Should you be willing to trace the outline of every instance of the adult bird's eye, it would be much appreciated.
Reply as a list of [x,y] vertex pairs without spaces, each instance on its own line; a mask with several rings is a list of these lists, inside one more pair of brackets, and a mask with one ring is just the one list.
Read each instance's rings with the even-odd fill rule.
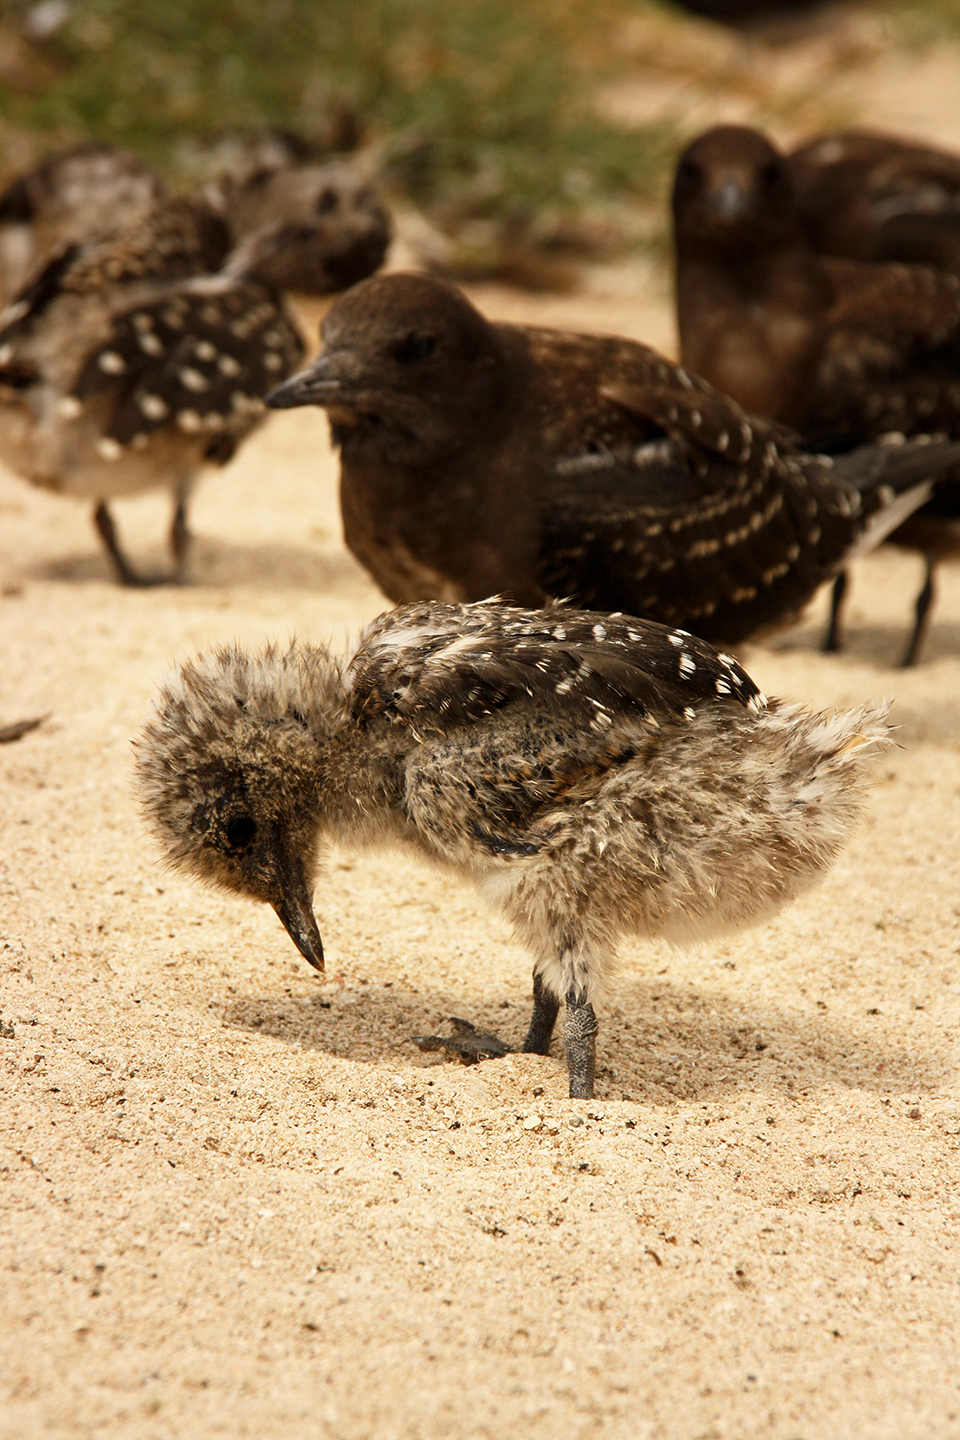
[[242,850],[250,844],[257,832],[257,824],[253,817],[245,813],[234,815],[223,828],[228,847],[232,850]]
[[394,357],[402,363],[412,363],[423,360],[429,357],[435,349],[436,341],[432,335],[410,333],[394,349]]

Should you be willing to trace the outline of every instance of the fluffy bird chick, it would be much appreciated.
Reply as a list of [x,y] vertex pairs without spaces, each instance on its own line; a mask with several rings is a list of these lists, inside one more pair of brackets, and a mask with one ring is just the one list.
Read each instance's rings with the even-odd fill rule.
[[0,297],[12,298],[27,282],[32,270],[56,247],[88,240],[99,234],[142,219],[151,208],[166,197],[166,188],[160,177],[130,151],[106,143],[90,142],[52,153],[37,166],[17,176],[0,195]]
[[225,176],[207,191],[218,202],[235,236],[265,234],[273,224],[282,227],[282,242],[257,267],[260,278],[278,290],[323,295],[343,290],[372,274],[382,264],[393,233],[389,215],[371,182],[347,161],[261,168],[240,181]]
[[793,617],[821,583],[834,575],[854,546],[869,547],[926,497],[917,484],[960,455],[957,448],[873,446],[834,462],[802,453],[792,434],[746,415],[739,406],[649,348],[629,340],[488,322],[455,287],[423,275],[393,274],[364,281],[335,302],[322,323],[323,352],[311,366],[266,398],[270,406],[324,405],[341,455],[341,500],[346,544],[392,600],[477,600],[496,592],[528,605],[552,595],[689,628],[706,639],[731,644]]
[[797,207],[806,236],[818,253],[865,261],[916,263],[960,273],[960,155],[884,133],[854,130],[819,135],[787,155]]
[[284,241],[282,229],[248,237],[236,248],[223,218],[201,201],[180,198],[159,205],[143,220],[113,235],[57,251],[34,281],[0,317],[0,457],[22,477],[56,492],[94,500],[96,525],[123,583],[144,583],[121,551],[106,501],[160,487],[170,489],[175,500],[171,542],[176,580],[183,577],[188,545],[185,504],[204,463],[225,464],[263,417],[263,396],[303,355],[301,338],[278,293],[260,278],[260,264],[269,264]]
[[372,622],[346,660],[305,642],[252,655],[231,647],[189,662],[163,686],[136,750],[143,810],[169,865],[186,874],[272,905],[303,957],[322,970],[324,954],[311,900],[328,842],[361,847],[397,845],[474,883],[534,956],[534,1011],[523,1049],[547,1054],[561,1001],[571,1097],[593,1095],[598,1004],[612,985],[618,941],[626,935],[694,942],[764,920],[816,881],[840,849],[860,809],[872,757],[888,735],[882,711],[814,715],[767,700],[735,660],[685,633],[640,620],[568,609],[522,610],[490,602],[465,606],[436,603],[404,606]]
[[[933,431],[960,436],[960,277],[923,266],[870,264],[818,255],[807,238],[795,199],[790,164],[759,131],[723,125],[703,134],[685,150],[678,163],[673,194],[679,334],[683,361],[750,410],[799,429],[804,435],[858,443],[891,431],[909,435]],[[957,546],[960,492],[954,488],[928,513],[893,536],[897,543],[924,551],[928,566],[927,584],[918,602],[916,626],[903,663],[913,663],[919,653],[929,608],[934,563]],[[838,648],[838,594],[827,648]]]

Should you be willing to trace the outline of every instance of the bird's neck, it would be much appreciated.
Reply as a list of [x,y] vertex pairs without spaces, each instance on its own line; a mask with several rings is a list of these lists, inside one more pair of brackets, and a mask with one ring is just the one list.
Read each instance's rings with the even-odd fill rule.
[[401,760],[396,746],[386,742],[371,744],[369,736],[351,716],[345,716],[343,723],[319,746],[312,779],[317,827],[334,842],[352,848],[403,840]]
[[824,341],[824,322],[829,302],[829,287],[815,256],[804,245],[786,244],[730,255],[700,247],[677,256],[677,308],[681,355],[684,365],[736,400],[751,413],[767,416],[792,425],[803,425],[805,397],[811,392]]

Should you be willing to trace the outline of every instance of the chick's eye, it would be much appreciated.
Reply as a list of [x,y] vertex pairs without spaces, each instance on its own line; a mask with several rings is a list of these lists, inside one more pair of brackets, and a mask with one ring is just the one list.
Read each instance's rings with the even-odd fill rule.
[[232,817],[224,827],[224,834],[228,847],[232,850],[243,850],[251,843],[257,833],[257,824],[253,817],[245,813],[241,813]]
[[436,343],[435,337],[430,335],[411,333],[404,338],[394,349],[395,358],[402,363],[412,363],[426,359],[433,353]]

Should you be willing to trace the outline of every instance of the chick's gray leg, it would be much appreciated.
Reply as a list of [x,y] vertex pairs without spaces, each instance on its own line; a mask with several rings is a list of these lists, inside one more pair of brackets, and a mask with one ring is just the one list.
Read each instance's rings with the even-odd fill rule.
[[[111,558],[118,580],[126,586],[146,588],[168,583],[169,577],[162,575],[143,575],[134,569],[121,549],[114,521],[106,503],[102,501],[96,507],[94,513],[94,524]],[[189,536],[186,526],[185,511],[182,501],[177,507],[171,532],[171,543],[176,565],[173,579],[179,581],[181,577]]]
[[573,987],[566,993],[566,1012],[564,1028],[564,1041],[569,1079],[569,1098],[593,1098],[594,1092],[596,1057],[596,1037],[599,1027],[596,1015],[584,989]]
[[522,1049],[524,1053],[548,1055],[550,1044],[559,1009],[559,998],[545,989],[542,976],[535,972],[533,979],[533,1010],[529,1027]]

